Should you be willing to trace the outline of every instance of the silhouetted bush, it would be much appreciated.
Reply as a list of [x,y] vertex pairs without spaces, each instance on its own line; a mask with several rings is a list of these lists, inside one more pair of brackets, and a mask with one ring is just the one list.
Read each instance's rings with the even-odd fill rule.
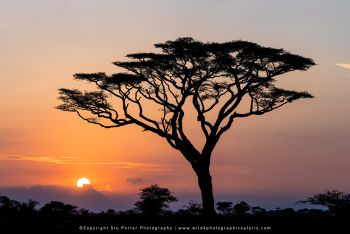
[[217,202],[216,205],[216,209],[223,215],[230,215],[228,214],[232,213],[233,209],[233,203],[231,202]]
[[243,201],[233,206],[233,210],[234,214],[239,215],[239,216],[246,215],[251,209],[250,205]]
[[299,202],[304,203],[308,203],[314,205],[318,205],[322,206],[327,207],[330,213],[330,214],[334,215],[343,216],[349,216],[350,214],[350,194],[346,194],[342,192],[335,190],[327,190],[323,193],[317,194],[311,197],[309,197],[305,200]]
[[252,207],[251,210],[252,215],[257,216],[263,216],[267,214],[267,210],[258,206],[254,206],[256,207]]
[[276,208],[276,209],[270,212],[270,214],[273,214],[274,216],[278,216],[291,217],[296,215],[296,213],[294,209],[290,208],[280,209],[282,208]]
[[169,203],[177,201],[177,197],[173,196],[169,189],[165,188],[162,188],[155,184],[145,188],[141,189],[140,196],[140,200],[135,203],[135,210],[143,214],[152,215],[161,215],[167,212],[169,207]]
[[79,212],[77,211],[77,207],[72,205],[57,201],[51,201],[51,202],[43,206],[40,210],[40,215],[47,216],[64,216],[79,215]]
[[203,213],[203,209],[201,205],[193,201],[190,201],[188,205],[185,205],[183,209],[179,209],[177,212],[177,214],[182,215],[195,216],[202,215]]
[[296,211],[298,216],[301,217],[313,217],[318,218],[323,217],[329,214],[323,210],[319,209],[311,209],[303,208],[305,209],[300,209]]
[[20,202],[15,200],[11,200],[11,199],[5,196],[1,196],[0,199],[0,216],[19,216],[17,215],[26,216],[32,216],[37,215],[37,210],[34,208],[40,203],[32,199],[31,201],[31,199],[26,202]]

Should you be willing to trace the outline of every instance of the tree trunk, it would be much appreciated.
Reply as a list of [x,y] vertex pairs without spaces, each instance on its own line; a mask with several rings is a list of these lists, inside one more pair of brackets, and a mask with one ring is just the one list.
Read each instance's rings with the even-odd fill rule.
[[201,192],[203,210],[205,215],[210,215],[208,216],[214,215],[216,214],[214,206],[214,200],[212,184],[212,180],[209,169],[209,165],[207,166],[203,166],[199,168],[196,172],[198,178],[198,182]]

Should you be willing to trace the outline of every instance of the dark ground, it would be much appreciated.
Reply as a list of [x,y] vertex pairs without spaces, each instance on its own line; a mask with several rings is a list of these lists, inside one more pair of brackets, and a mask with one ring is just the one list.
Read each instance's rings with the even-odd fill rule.
[[34,216],[16,216],[9,217],[1,217],[0,222],[1,229],[0,233],[100,233],[137,233],[141,231],[150,233],[173,232],[181,232],[188,233],[192,232],[201,233],[209,233],[214,230],[217,233],[321,233],[350,233],[350,227],[350,217],[339,217],[327,215],[317,216],[304,216],[299,215],[285,216],[250,216],[243,217],[218,215],[214,217],[179,215],[172,215],[152,217],[143,215],[77,215],[44,217],[40,215]]

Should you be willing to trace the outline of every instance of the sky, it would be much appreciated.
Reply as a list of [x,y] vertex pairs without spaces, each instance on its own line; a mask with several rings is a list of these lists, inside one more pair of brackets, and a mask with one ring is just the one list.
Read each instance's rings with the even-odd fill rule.
[[224,136],[214,152],[212,170],[215,197],[225,199],[241,199],[248,198],[257,203],[284,199],[292,202],[329,188],[349,192],[350,174],[349,142],[350,138],[350,104],[348,94],[350,83],[350,33],[348,29],[350,2],[345,0],[312,0],[306,1],[250,0],[246,1],[224,0],[124,0],[0,0],[0,191],[15,191],[11,195],[15,196],[21,194],[17,188],[30,189],[53,186],[71,189],[79,177],[88,177],[94,190],[107,194],[137,194],[139,188],[155,183],[169,188],[180,196],[199,200],[199,192],[194,175],[185,160],[162,139],[135,126],[115,129],[105,129],[85,123],[72,114],[59,111],[53,107],[59,105],[57,89],[63,87],[84,88],[85,85],[71,79],[74,73],[105,72],[109,74],[119,71],[111,62],[124,59],[125,54],[144,51],[154,51],[153,44],[187,36],[203,41],[213,41],[222,42],[241,39],[256,42],[262,45],[279,48],[314,59],[317,65],[305,72],[291,72],[278,84],[285,88],[309,91],[316,98],[298,101],[271,113],[238,121]]

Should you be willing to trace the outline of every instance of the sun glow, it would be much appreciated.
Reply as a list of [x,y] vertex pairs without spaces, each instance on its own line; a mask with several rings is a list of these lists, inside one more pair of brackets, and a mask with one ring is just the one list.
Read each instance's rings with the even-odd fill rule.
[[79,179],[78,179],[76,183],[76,186],[79,188],[83,188],[85,184],[86,185],[90,185],[90,180],[84,177]]

